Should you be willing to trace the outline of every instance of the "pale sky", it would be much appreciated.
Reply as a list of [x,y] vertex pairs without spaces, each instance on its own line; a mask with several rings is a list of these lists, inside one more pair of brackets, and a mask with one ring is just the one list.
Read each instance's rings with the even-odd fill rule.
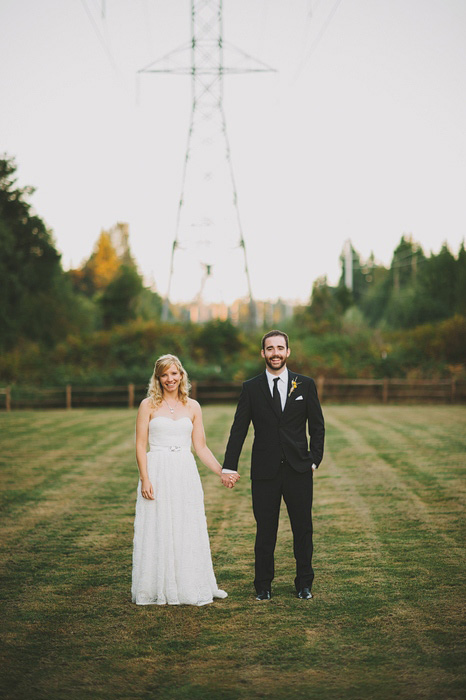
[[[253,292],[256,299],[308,300],[314,279],[325,274],[333,285],[339,279],[339,256],[347,237],[364,258],[373,251],[377,260],[387,265],[402,234],[411,234],[426,250],[437,252],[445,240],[455,254],[466,233],[466,1],[453,0],[224,0],[224,38],[276,69],[278,73],[224,77],[224,103]],[[17,158],[19,185],[34,185],[33,206],[51,228],[65,268],[78,265],[90,254],[101,229],[122,221],[130,224],[130,243],[141,272],[165,295],[191,107],[190,77],[142,75],[136,91],[137,71],[190,38],[190,0],[106,0],[106,20],[100,16],[101,0],[0,0],[0,151]],[[236,289],[222,289],[226,300],[237,295]]]

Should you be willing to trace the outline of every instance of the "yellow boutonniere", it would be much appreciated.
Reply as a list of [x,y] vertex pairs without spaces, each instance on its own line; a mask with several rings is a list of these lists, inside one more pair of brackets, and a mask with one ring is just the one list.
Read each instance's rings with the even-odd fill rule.
[[292,378],[290,393],[289,391],[288,398],[289,398],[293,392],[298,386],[302,382],[297,382],[297,378],[296,376],[293,380]]

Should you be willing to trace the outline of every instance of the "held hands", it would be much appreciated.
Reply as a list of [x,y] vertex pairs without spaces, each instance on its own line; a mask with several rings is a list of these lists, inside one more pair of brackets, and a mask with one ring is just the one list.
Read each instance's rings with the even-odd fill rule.
[[233,473],[222,473],[220,476],[222,484],[227,488],[233,488],[238,480],[240,479],[240,477],[239,473],[235,472]]
[[142,480],[141,485],[141,493],[144,498],[150,500],[155,500],[154,492],[153,487],[149,479],[147,478],[146,478]]

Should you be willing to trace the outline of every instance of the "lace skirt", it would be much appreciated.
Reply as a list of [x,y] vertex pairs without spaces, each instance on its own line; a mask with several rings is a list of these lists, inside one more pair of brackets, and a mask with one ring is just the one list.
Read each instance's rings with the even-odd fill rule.
[[171,451],[167,448],[149,452],[147,456],[148,474],[154,489],[155,500],[144,499],[141,494],[141,481],[138,485],[134,529],[132,583],[132,601],[138,605],[157,604],[187,604],[200,606],[211,603],[214,597],[225,598],[228,594],[218,588],[213,569],[204,506],[203,491],[195,460],[190,450]]

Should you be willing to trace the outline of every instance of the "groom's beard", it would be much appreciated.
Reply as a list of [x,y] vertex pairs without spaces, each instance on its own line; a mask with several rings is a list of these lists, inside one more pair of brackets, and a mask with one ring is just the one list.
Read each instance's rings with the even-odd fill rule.
[[[275,371],[283,368],[286,363],[286,357],[282,359],[276,356],[268,358],[264,358],[267,365],[270,369]],[[276,365],[272,364],[272,359],[277,359],[281,360],[280,364]]]

